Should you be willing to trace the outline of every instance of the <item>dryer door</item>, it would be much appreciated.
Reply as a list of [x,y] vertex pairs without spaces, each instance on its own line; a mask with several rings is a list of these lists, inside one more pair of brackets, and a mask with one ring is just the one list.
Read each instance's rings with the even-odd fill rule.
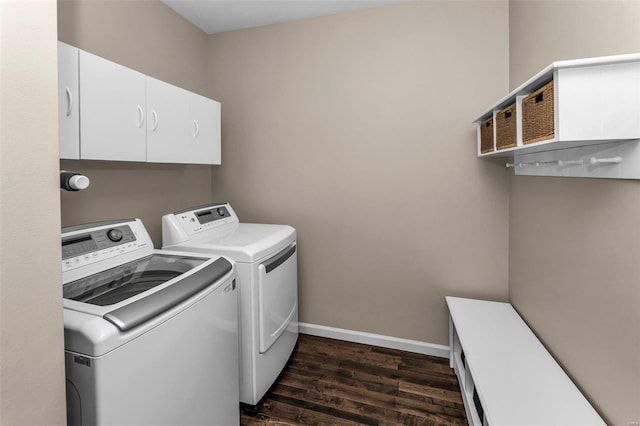
[[297,310],[297,261],[296,244],[294,243],[274,256],[261,263],[258,268],[259,327],[260,333],[260,353],[265,353],[274,343],[292,321]]

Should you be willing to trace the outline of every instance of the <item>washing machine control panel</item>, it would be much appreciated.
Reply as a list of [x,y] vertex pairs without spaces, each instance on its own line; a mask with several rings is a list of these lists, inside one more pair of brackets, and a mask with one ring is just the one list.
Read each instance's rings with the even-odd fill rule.
[[238,218],[228,204],[222,204],[196,208],[192,210],[188,210],[175,213],[173,214],[185,232],[190,235],[220,227],[227,224],[234,223],[238,223]]
[[129,224],[114,224],[87,230],[83,232],[63,233],[62,240],[62,266],[63,272],[84,266],[90,265],[103,260],[125,255],[144,247],[149,247],[150,241],[145,240],[146,230],[143,235],[136,231],[137,221]]

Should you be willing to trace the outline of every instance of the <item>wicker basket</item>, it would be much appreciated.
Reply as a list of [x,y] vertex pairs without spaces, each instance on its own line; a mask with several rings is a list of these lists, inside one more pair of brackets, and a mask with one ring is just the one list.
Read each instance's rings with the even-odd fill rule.
[[523,99],[522,107],[523,144],[529,144],[554,138],[554,93],[553,80]]
[[515,103],[497,113],[495,125],[496,127],[496,149],[498,150],[516,147],[517,143],[517,121],[516,106]]
[[481,153],[486,153],[494,151],[494,132],[493,117],[491,117],[486,120],[480,123],[480,148]]

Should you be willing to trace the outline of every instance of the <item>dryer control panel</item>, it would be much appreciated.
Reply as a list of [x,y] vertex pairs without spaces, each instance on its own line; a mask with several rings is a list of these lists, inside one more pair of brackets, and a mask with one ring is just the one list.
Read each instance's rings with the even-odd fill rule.
[[196,207],[169,214],[163,217],[163,236],[165,231],[165,223],[170,220],[176,226],[188,235],[192,235],[196,233],[205,231],[220,227],[227,224],[238,223],[238,218],[228,203]]
[[194,212],[194,215],[200,224],[205,224],[210,223],[217,220],[230,218],[230,214],[228,210],[225,206],[222,206]]

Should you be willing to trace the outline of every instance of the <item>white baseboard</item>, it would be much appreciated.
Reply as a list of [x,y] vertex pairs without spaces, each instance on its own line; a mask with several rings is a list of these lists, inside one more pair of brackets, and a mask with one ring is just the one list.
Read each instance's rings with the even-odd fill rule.
[[299,322],[299,333],[330,338],[352,342],[394,349],[434,356],[445,358],[449,358],[449,346],[423,342],[357,331]]

